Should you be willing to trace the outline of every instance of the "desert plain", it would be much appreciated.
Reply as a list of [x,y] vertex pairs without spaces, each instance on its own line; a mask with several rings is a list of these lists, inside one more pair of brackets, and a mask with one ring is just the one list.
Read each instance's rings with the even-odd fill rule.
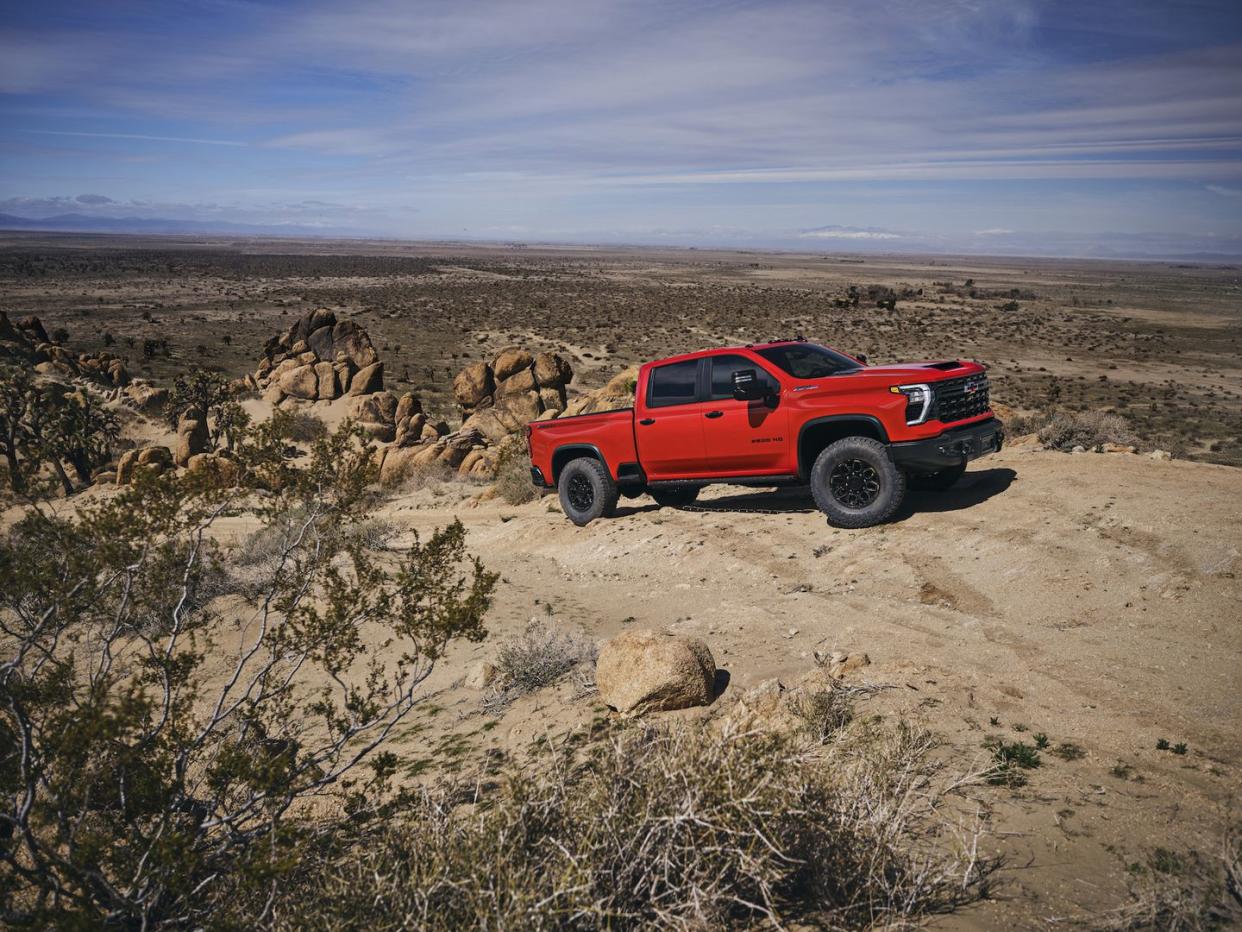
[[[1106,410],[1126,418],[1138,452],[1063,452],[1013,429],[1003,452],[975,462],[952,491],[912,493],[893,523],[858,531],[831,529],[804,490],[709,489],[692,510],[661,508],[645,496],[623,502],[615,517],[578,529],[562,516],[553,495],[510,505],[478,482],[444,478],[387,490],[375,514],[402,538],[461,519],[471,551],[501,576],[485,642],[454,648],[425,685],[435,704],[395,740],[400,752],[434,770],[469,769],[497,749],[514,753],[542,738],[558,739],[611,714],[583,683],[570,680],[496,707],[471,675],[536,618],[601,642],[633,626],[702,638],[727,676],[713,706],[671,716],[712,716],[752,689],[793,682],[835,655],[853,658],[846,681],[877,687],[860,711],[918,722],[940,736],[945,759],[987,764],[989,740],[1040,741],[1040,761],[1021,786],[983,785],[973,798],[986,829],[980,845],[1002,861],[987,899],[932,921],[932,928],[1043,928],[1084,924],[1128,902],[1137,866],[1160,850],[1216,855],[1228,824],[1237,824],[1242,766],[1242,266],[1235,264],[825,254],[403,242],[118,237],[0,233],[0,306],[12,317],[36,315],[78,352],[110,351],[127,359],[131,374],[163,384],[190,368],[207,366],[235,379],[254,371],[266,339],[320,306],[364,325],[385,365],[388,389],[417,394],[431,417],[460,424],[451,388],[457,371],[513,345],[561,354],[572,366],[571,400],[637,362],[699,348],[803,335],[877,362],[964,357],[987,364],[994,398],[1019,425],[1043,413]],[[126,426],[131,440],[171,442],[166,424],[138,416]],[[345,418],[343,399],[312,405],[328,425]],[[220,528],[239,541],[254,528],[240,518]],[[114,493],[102,483],[77,493],[83,501]]]

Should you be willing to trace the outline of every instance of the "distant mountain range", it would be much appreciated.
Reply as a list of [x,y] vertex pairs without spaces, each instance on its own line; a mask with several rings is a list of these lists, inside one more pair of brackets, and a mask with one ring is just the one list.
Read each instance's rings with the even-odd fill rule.
[[200,221],[165,218],[115,217],[90,216],[82,214],[65,214],[37,219],[0,213],[0,230],[23,231],[158,234],[217,234],[232,235],[344,237],[361,235],[356,231],[309,226],[248,224],[225,221]]

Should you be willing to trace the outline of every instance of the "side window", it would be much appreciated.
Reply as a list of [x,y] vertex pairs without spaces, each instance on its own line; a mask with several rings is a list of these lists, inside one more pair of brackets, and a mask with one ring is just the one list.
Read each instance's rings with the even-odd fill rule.
[[732,372],[742,369],[753,369],[759,379],[767,383],[770,391],[775,394],[779,393],[779,384],[762,366],[750,359],[739,355],[728,354],[711,357],[711,381],[710,396],[712,400],[733,399]]
[[649,386],[647,403],[649,407],[661,407],[689,403],[697,400],[697,386],[698,360],[691,360],[658,367],[652,370]]

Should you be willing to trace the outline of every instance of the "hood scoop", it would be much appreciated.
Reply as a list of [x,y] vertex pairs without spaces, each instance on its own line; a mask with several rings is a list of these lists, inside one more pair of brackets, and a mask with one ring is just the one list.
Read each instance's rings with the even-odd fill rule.
[[949,361],[940,361],[923,364],[922,368],[936,369],[934,370],[946,371],[961,368],[962,362],[955,360]]

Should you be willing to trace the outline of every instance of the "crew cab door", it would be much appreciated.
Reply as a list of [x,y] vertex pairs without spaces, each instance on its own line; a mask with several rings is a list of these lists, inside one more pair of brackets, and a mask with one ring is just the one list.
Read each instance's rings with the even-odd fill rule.
[[706,402],[700,401],[700,360],[694,359],[653,367],[649,373],[643,396],[636,407],[635,433],[639,459],[649,479],[676,479],[703,472],[703,425]]
[[[705,469],[714,476],[741,476],[789,473],[791,442],[788,429],[788,405],[781,405],[779,381],[757,362],[740,354],[722,354],[708,358],[708,400],[702,414]],[[759,379],[766,381],[776,399],[775,408],[763,400],[739,401],[733,398],[732,372],[742,369],[753,369]]]

